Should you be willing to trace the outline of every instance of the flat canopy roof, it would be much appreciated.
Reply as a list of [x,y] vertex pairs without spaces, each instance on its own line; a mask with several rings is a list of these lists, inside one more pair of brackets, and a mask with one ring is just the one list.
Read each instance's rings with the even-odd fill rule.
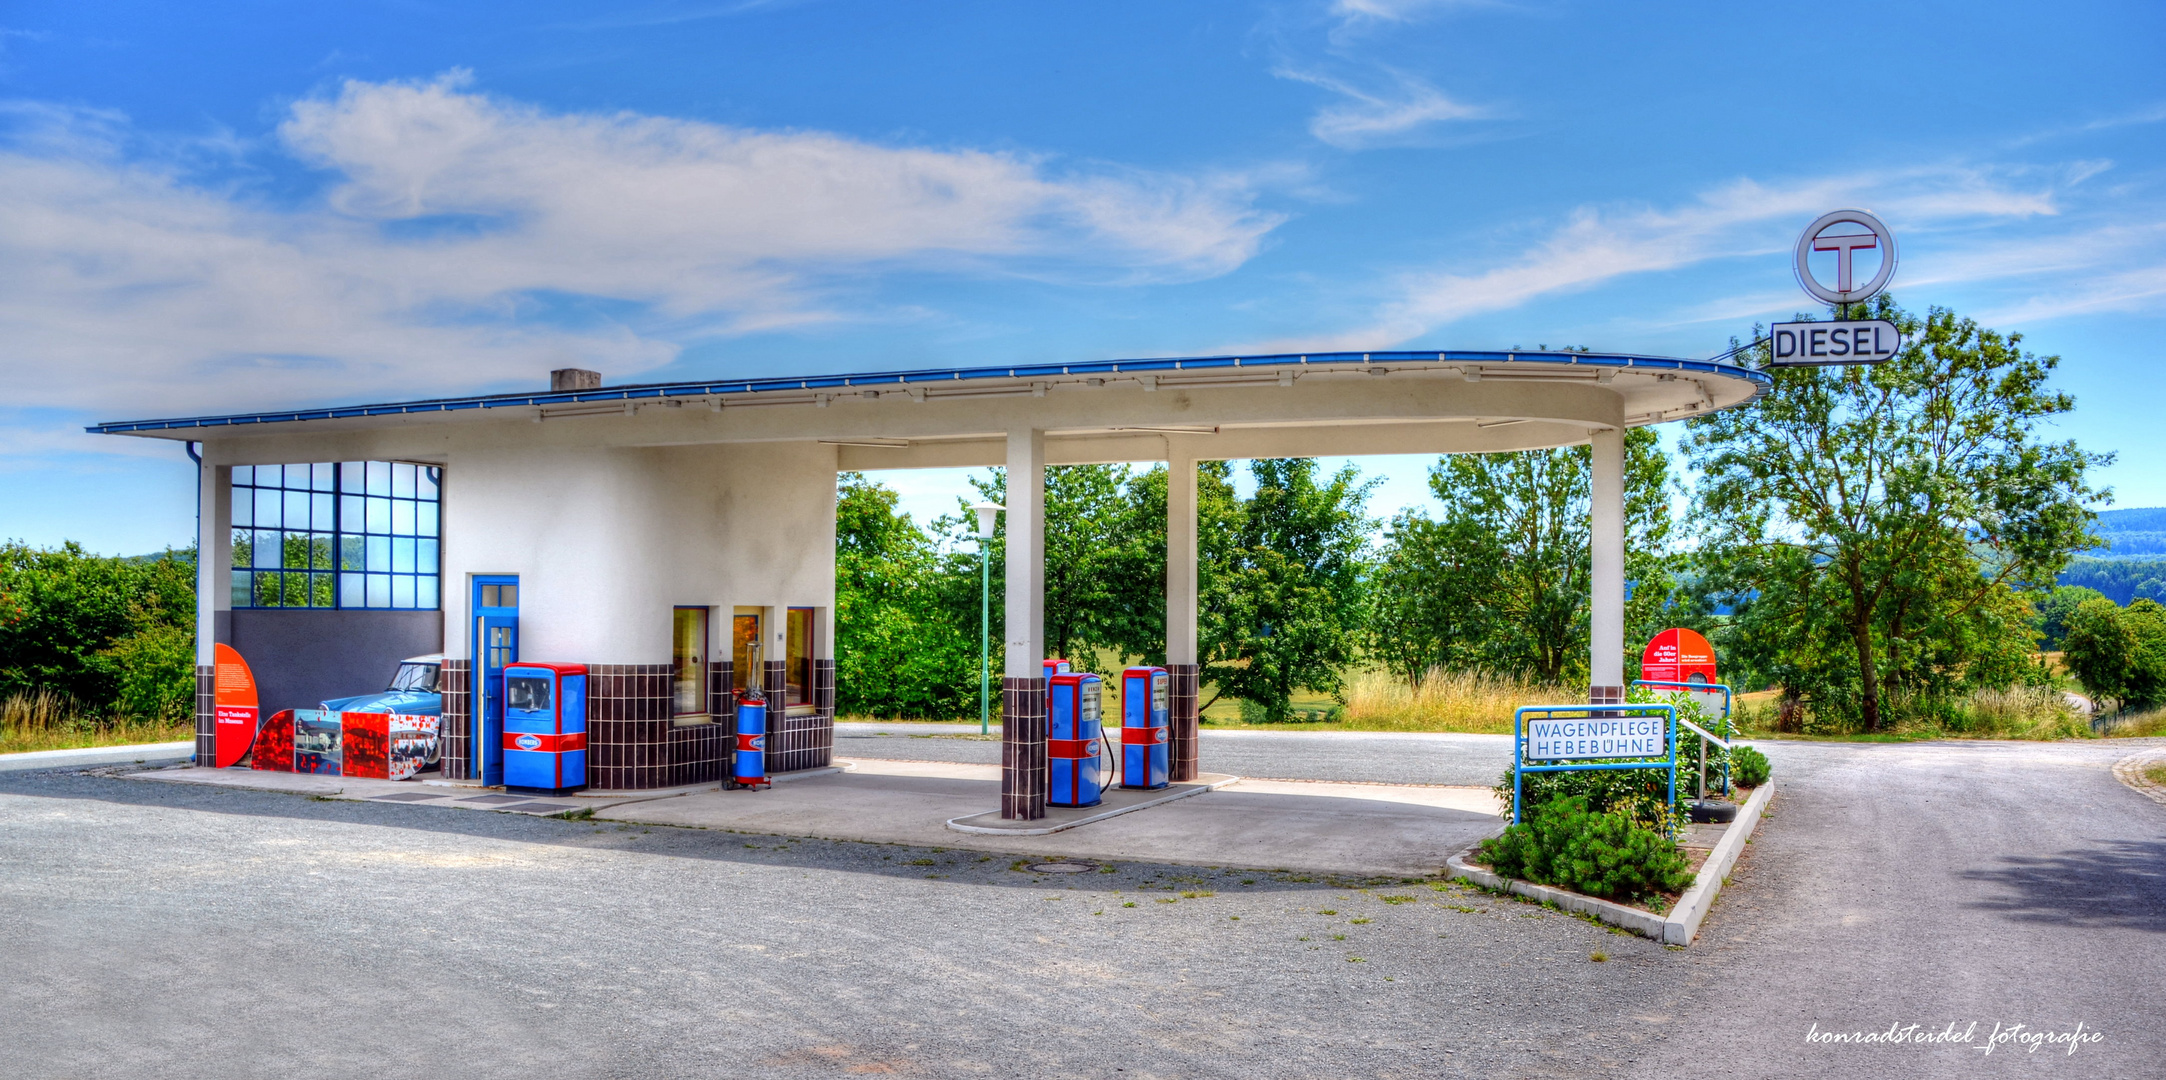
[[[443,424],[584,419],[582,441],[615,446],[768,441],[826,442],[840,446],[844,468],[899,468],[999,460],[991,443],[1013,427],[1042,428],[1054,442],[1093,441],[1050,451],[1054,460],[1143,460],[1163,455],[1163,436],[1216,436],[1206,458],[1510,450],[1584,442],[1590,429],[1681,419],[1756,400],[1773,383],[1763,372],[1721,362],[1619,353],[1402,350],[1171,358],[641,384],[559,392],[496,394],[362,405],[100,423],[86,429],[96,433],[224,443],[223,461],[258,456],[238,446],[263,442],[262,454],[303,435],[444,431]],[[927,406],[899,410],[865,403],[901,399]]]

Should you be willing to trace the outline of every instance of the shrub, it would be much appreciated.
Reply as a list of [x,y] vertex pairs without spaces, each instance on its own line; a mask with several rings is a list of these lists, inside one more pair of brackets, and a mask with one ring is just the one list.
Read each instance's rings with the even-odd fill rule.
[[1757,787],[1767,782],[1771,774],[1771,765],[1763,753],[1748,746],[1735,746],[1731,752],[1731,778],[1736,785],[1744,787]]
[[1674,842],[1656,831],[1638,826],[1621,814],[1590,811],[1585,797],[1570,796],[1550,801],[1540,808],[1532,822],[1510,826],[1501,836],[1484,841],[1481,855],[1498,874],[1561,887],[1600,898],[1629,900],[1688,888],[1694,877]]

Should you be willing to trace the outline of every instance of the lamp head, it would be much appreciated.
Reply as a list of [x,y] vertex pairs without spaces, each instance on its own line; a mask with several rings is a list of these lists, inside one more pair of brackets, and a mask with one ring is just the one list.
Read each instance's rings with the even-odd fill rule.
[[982,501],[969,507],[976,513],[978,528],[977,536],[982,539],[990,539],[993,535],[996,515],[1005,509],[1003,505],[987,501]]

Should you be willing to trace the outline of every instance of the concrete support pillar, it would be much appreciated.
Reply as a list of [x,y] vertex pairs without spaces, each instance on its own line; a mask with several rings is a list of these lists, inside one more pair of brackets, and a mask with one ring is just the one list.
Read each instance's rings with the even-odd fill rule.
[[206,766],[216,761],[215,680],[214,645],[230,638],[231,576],[231,467],[198,462],[198,566],[196,632],[195,760]]
[[1196,460],[1191,449],[1175,438],[1168,438],[1166,553],[1166,657],[1169,674],[1169,776],[1173,782],[1194,781],[1198,771],[1199,697],[1200,671],[1198,633],[1198,523],[1196,489]]
[[1196,459],[1177,439],[1168,438],[1166,552],[1166,658],[1170,666],[1198,664],[1198,627],[1197,618],[1198,588],[1198,523],[1196,489]]
[[1044,431],[1025,429],[1009,433],[1006,477],[1005,552],[1005,655],[1002,685],[1003,755],[1001,817],[1014,821],[1044,818],[1048,788],[1046,748],[1046,681],[1043,676],[1044,448]]
[[1020,430],[1009,433],[1006,476],[1005,551],[1005,674],[1010,678],[1042,677],[1042,662],[1045,657],[1043,638],[1044,487],[1045,448],[1043,430]]
[[214,643],[227,641],[230,635],[231,581],[231,467],[205,463],[199,464],[198,553],[196,664],[212,664]]
[[1591,522],[1591,641],[1589,702],[1597,703],[1621,703],[1624,698],[1623,666],[1625,585],[1624,572],[1624,431],[1620,428],[1603,428],[1592,433]]

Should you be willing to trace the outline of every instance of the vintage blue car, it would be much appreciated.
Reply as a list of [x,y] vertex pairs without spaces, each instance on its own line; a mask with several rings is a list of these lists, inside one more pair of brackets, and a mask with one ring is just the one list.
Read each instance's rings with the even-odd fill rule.
[[387,689],[379,692],[326,700],[319,705],[320,709],[335,712],[391,713],[405,715],[441,716],[442,702],[438,684],[443,655],[434,654],[404,659],[400,664]]

